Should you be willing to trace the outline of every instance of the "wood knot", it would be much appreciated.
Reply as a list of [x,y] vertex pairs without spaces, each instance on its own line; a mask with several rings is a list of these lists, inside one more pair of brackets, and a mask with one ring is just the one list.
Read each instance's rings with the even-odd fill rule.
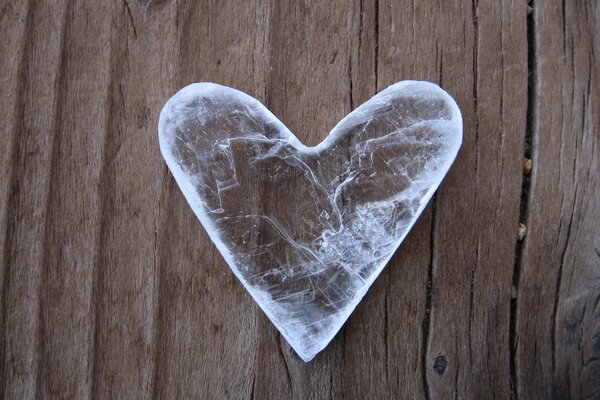
[[448,364],[446,356],[442,355],[436,357],[434,361],[433,368],[438,375],[443,375],[445,372]]

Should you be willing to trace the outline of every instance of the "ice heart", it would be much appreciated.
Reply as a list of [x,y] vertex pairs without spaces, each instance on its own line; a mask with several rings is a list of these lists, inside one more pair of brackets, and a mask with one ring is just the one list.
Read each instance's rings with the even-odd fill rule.
[[303,360],[309,361],[330,342],[370,287],[414,224],[454,160],[462,141],[462,121],[460,112],[454,100],[438,86],[429,82],[404,81],[393,85],[376,95],[340,121],[325,140],[316,147],[306,147],[259,101],[237,90],[211,83],[198,83],[187,86],[168,100],[161,113],[158,128],[161,151],[173,175],[194,212],[232,270],[266,314]]

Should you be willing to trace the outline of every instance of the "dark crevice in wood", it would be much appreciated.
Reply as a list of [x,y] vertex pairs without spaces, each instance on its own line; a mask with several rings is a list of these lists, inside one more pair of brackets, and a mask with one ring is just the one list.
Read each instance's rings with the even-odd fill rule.
[[[384,337],[385,355],[386,365],[388,364],[389,356],[389,319],[388,304],[389,284],[386,288],[384,298]],[[387,382],[389,382],[389,368],[386,368],[386,374]],[[389,272],[387,278],[387,283],[389,283]]]
[[[415,50],[412,51],[417,51],[416,38],[416,0],[412,0],[411,7],[410,15],[412,16],[411,20],[412,24],[411,28],[412,28],[411,48]],[[412,64],[412,68],[411,73],[416,75],[415,58],[417,57],[413,57]]]
[[207,21],[206,19],[207,33],[207,41],[210,41],[211,37],[212,30],[211,17],[211,12],[213,8],[213,6],[211,0],[206,0],[206,15]]
[[[500,87],[500,119],[501,123],[500,148],[500,163],[501,183],[500,203],[502,203],[505,186],[504,179],[504,166],[505,156],[504,158],[505,150],[505,137],[506,129],[504,128],[505,118],[504,100],[505,88],[505,53],[504,49],[506,48],[505,40],[504,15],[504,1],[500,1],[500,41],[502,51],[501,52],[501,71],[500,80],[501,78]],[[497,207],[495,220],[498,221],[497,217],[500,207]],[[509,13],[509,20],[510,18],[510,11]]]
[[[588,68],[587,87],[586,91],[588,102],[592,101],[591,100],[591,90],[592,76],[592,72],[593,68],[592,59],[595,58],[593,52],[593,47],[591,47],[591,53],[588,58]],[[586,116],[586,115],[585,111],[587,110],[583,109],[582,117],[584,121]],[[594,145],[597,141],[593,141]],[[592,154],[597,154],[594,152],[592,152]],[[583,129],[585,125],[582,125]]]
[[277,345],[280,355],[281,356],[284,363],[286,376],[288,384],[290,391],[290,395],[293,396],[293,385],[291,377],[291,375],[288,362],[283,351],[282,337],[280,333],[278,331],[277,333]]
[[454,341],[455,345],[454,353],[456,356],[456,363],[454,379],[454,400],[459,399],[458,388],[459,387],[458,382],[460,367],[460,361],[461,357],[459,356],[457,339]]
[[589,367],[592,364],[596,362],[600,361],[600,358],[598,357],[591,357],[582,364],[582,367],[585,368]]
[[431,322],[433,272],[435,265],[435,237],[437,210],[437,193],[435,193],[432,198],[431,203],[432,207],[431,216],[431,226],[429,242],[430,248],[430,256],[428,268],[426,295],[426,307],[421,329],[422,332],[421,367],[422,380],[424,392],[427,400],[431,398],[429,390],[429,386],[427,374],[428,358],[430,334]]
[[476,263],[472,266],[470,276],[469,308],[468,336],[469,350],[469,359],[470,367],[473,367],[473,334],[474,312],[474,306],[475,278],[477,267],[480,262],[481,241],[478,240],[476,251]]
[[[103,313],[103,308],[101,302],[102,295],[104,291],[103,284],[105,274],[104,269],[100,264],[102,263],[101,257],[101,252],[97,251],[96,259],[93,271],[92,296],[91,302],[92,306],[92,338],[90,356],[91,371],[90,386],[90,397],[94,399],[98,398],[98,383],[100,379],[98,376],[100,372],[98,356],[101,354],[99,352],[101,327],[100,318]],[[106,227],[105,221],[100,221],[100,237],[104,234]],[[101,189],[104,185],[102,182],[102,175],[104,175],[104,166],[102,166],[100,185]],[[107,208],[103,204],[104,198],[100,202],[102,208]],[[98,244],[101,245],[101,239],[98,239]],[[100,215],[103,215],[103,210],[100,210]]]
[[[337,339],[341,342],[340,349],[341,347],[341,355],[339,356],[340,364],[343,366],[347,366],[348,364],[346,357],[346,346],[347,340],[346,335],[346,331],[343,327],[337,335],[341,335],[341,339]],[[340,374],[340,379],[343,379],[343,374],[344,373]],[[344,392],[343,388],[342,387],[341,391],[342,395]]]
[[364,0],[360,0],[359,5],[359,19],[358,40],[358,50],[357,48],[358,59],[359,63],[362,59],[362,44],[363,38],[362,38],[364,27]]
[[[583,134],[585,136],[586,128],[587,107],[586,100],[586,96],[584,93],[582,96],[582,104],[581,123],[581,127]],[[588,79],[587,94],[587,99],[590,100],[590,86],[591,75]],[[575,163],[573,172],[575,177],[575,168],[577,164]],[[592,148],[592,150],[591,154],[595,154],[595,153]],[[587,180],[589,183],[589,177],[588,175]],[[595,144],[595,141],[592,141],[593,144]],[[591,69],[591,65],[588,67]]]
[[[24,111],[27,84],[26,79],[28,63],[28,51],[31,44],[31,35],[23,34],[20,51],[21,57],[17,68],[17,83],[14,107],[15,114],[13,132],[4,134],[9,134],[13,135],[12,148],[6,150],[10,152],[9,175],[8,182],[6,216],[6,225],[4,229],[4,244],[2,266],[3,273],[1,303],[0,347],[0,399],[4,399],[7,380],[8,362],[7,358],[8,352],[6,341],[6,335],[8,331],[7,322],[7,310],[11,282],[10,277],[12,271],[11,250],[14,239],[14,231],[17,224],[17,212],[12,212],[16,207],[19,194],[19,186],[18,177],[15,170],[19,159],[19,144],[21,135],[16,134],[23,130],[25,116]],[[32,23],[33,3],[28,1],[23,33],[29,32]]]
[[[152,396],[153,399],[157,397],[159,370],[159,340],[161,339],[159,314],[161,307],[160,285],[159,246],[159,230],[161,226],[160,222],[162,219],[155,216],[154,224],[153,269],[153,293],[156,297],[154,302],[153,309],[154,314],[153,319],[154,328],[152,334],[152,342],[154,345],[154,353],[152,359],[152,377],[150,383],[150,388],[149,392]],[[158,200],[157,210],[163,210],[163,205],[161,201],[162,195],[160,189],[157,194]],[[160,179],[164,180],[164,173]]]
[[[158,282],[157,295],[157,304],[154,319],[154,324],[153,341],[155,349],[154,348],[153,367],[153,373],[150,392],[153,399],[161,398],[160,391],[160,372],[163,366],[164,354],[164,333],[166,329],[164,325],[165,311],[166,304],[165,285],[162,278],[161,259],[159,254],[155,278]],[[168,183],[164,191],[168,196]],[[156,228],[158,229],[163,226],[161,224]],[[157,232],[156,236],[159,236]]]
[[[104,129],[101,147],[98,183],[98,208],[96,240],[92,281],[93,292],[91,301],[92,313],[92,330],[90,358],[91,369],[90,376],[91,386],[90,390],[91,398],[99,398],[99,392],[101,379],[98,375],[102,373],[99,357],[104,353],[100,349],[101,343],[102,321],[107,312],[105,308],[104,300],[106,289],[105,267],[111,263],[106,259],[110,251],[107,239],[109,233],[107,224],[110,219],[112,197],[115,192],[114,183],[109,176],[111,164],[121,145],[121,138],[115,137],[123,128],[118,124],[125,119],[120,114],[125,112],[125,107],[123,103],[123,96],[120,81],[121,75],[117,76],[117,68],[122,66],[122,61],[128,57],[125,50],[122,55],[117,56],[118,46],[121,42],[113,39],[119,36],[119,32],[115,32],[115,27],[111,23],[111,45],[109,53],[108,87],[104,107]],[[122,104],[117,105],[115,98],[118,92]],[[108,151],[113,145],[117,145],[117,151]]]
[[[438,76],[440,86],[443,87],[443,51],[439,51],[439,67],[440,65],[439,74],[439,78]],[[439,41],[436,45],[436,50],[439,46]]]
[[476,205],[478,200],[479,180],[479,170],[480,156],[479,147],[480,143],[479,136],[479,118],[478,95],[478,52],[479,36],[477,8],[478,6],[478,0],[472,0],[472,18],[474,34],[473,41],[473,61],[472,65],[473,81],[472,94],[473,98],[474,120],[475,152],[475,185],[474,202]]
[[567,41],[566,28],[567,23],[566,22],[566,0],[562,0],[562,6],[561,10],[562,14],[562,21],[563,41],[563,54],[566,54]]
[[331,368],[329,371],[329,394],[329,399],[332,400],[334,399],[333,394],[333,371]]
[[[534,1],[530,0],[530,5],[533,10],[527,17],[527,60],[528,70],[526,128],[524,144],[524,159],[532,159],[534,152],[534,135],[537,129],[535,114],[537,99],[537,71],[536,56],[537,52]],[[511,299],[509,333],[511,394],[514,399],[519,399],[519,389],[517,355],[517,327],[520,282],[523,265],[523,256],[528,237],[521,240],[517,240],[515,251],[515,260],[513,268],[513,277],[512,281],[514,293]],[[532,191],[532,180],[535,174],[535,166],[529,174],[524,172],[522,177],[521,198],[520,202],[519,219],[525,226],[529,226],[530,206]]]
[[[480,119],[479,112],[478,94],[479,90],[479,66],[478,62],[479,42],[478,0],[472,0],[472,6],[473,40],[473,64],[472,68],[473,78],[473,85],[472,90],[473,98],[474,120],[475,152],[475,190],[474,203],[476,207],[478,203],[480,163],[480,153],[479,149],[480,143],[480,134],[479,123]],[[471,268],[470,274],[469,293],[469,310],[468,331],[469,365],[473,367],[473,339],[474,307],[475,275],[480,257],[480,242],[478,242],[476,250],[476,262]]]
[[577,205],[578,184],[576,180],[574,191],[575,195],[574,202],[567,231],[565,243],[561,254],[560,263],[557,276],[554,299],[552,318],[551,343],[552,355],[552,371],[556,373],[556,344],[557,318],[558,306],[560,302],[560,290],[564,266],[565,258],[571,236],[573,222],[575,217],[575,209]]
[[374,25],[375,33],[375,45],[374,64],[375,86],[375,92],[378,92],[379,88],[378,66],[379,60],[379,38],[380,40],[379,33],[379,0],[375,0],[375,11],[374,9],[375,17]]
[[348,70],[349,90],[349,103],[350,111],[354,110],[353,86],[352,69],[352,59],[351,54],[350,52],[348,59]]
[[[170,220],[169,209],[173,202],[170,198],[175,183],[171,176],[167,166],[163,164],[160,178],[162,183],[158,193],[158,210],[163,210],[157,214],[159,219],[155,221],[154,240],[154,268],[155,272],[154,279],[156,298],[153,319],[154,328],[152,342],[154,346],[154,353],[152,359],[153,367],[149,393],[153,399],[162,398],[161,372],[167,368],[168,364],[165,360],[167,329],[166,317],[168,306],[167,291],[167,280],[163,268],[164,252],[169,252],[169,246],[162,245],[164,239],[170,237],[164,231],[167,227],[166,221]],[[180,7],[179,2],[174,2],[172,11],[175,16],[175,29],[179,23]],[[170,83],[175,84],[181,81],[181,70],[178,63]],[[148,7],[160,4],[162,2],[150,0]]]
[[[157,296],[156,302],[157,304],[154,319],[154,323],[153,342],[155,347],[153,361],[153,374],[150,393],[153,399],[158,399],[163,397],[161,394],[161,372],[166,368],[165,355],[167,324],[167,311],[169,304],[167,303],[168,285],[163,266],[164,264],[163,259],[170,259],[170,247],[163,244],[163,240],[168,239],[169,235],[164,231],[167,227],[165,221],[172,220],[173,216],[173,204],[172,195],[177,193],[174,190],[175,182],[170,176],[167,168],[164,166],[162,177],[163,187],[159,195],[159,204],[164,204],[165,209],[157,226],[155,234],[157,238],[157,252],[158,263],[156,269],[156,280],[158,281]],[[164,249],[165,255],[158,251],[158,249]]]
[[[571,106],[571,110],[573,110],[575,103],[576,84],[577,80],[576,75],[576,69],[575,50],[574,35],[572,35],[570,40],[571,72],[571,79],[572,83],[571,88],[571,100],[570,104]],[[562,138],[562,123],[561,126],[561,144],[563,143]],[[578,134],[575,137],[575,144],[577,144]],[[577,164],[578,158],[576,156],[575,161],[575,167]],[[573,179],[575,179],[575,174],[573,174]],[[585,104],[583,104],[583,108],[585,109]],[[584,126],[582,125],[581,129],[583,130]],[[564,34],[566,38],[566,31]],[[566,52],[565,55],[566,58]]]
[[251,390],[249,398],[249,400],[254,400],[255,398],[255,387],[256,375],[253,375],[252,379]]
[[[53,176],[60,154],[60,136],[63,130],[61,118],[63,111],[63,103],[62,99],[66,91],[68,78],[65,72],[67,63],[67,51],[65,46],[69,30],[69,21],[72,16],[73,2],[68,1],[63,12],[62,20],[60,25],[62,29],[59,48],[60,56],[57,73],[54,101],[56,105],[52,123],[50,158],[49,173],[46,202],[44,205],[44,214],[46,221],[44,228],[44,237],[48,238],[50,234],[50,225],[47,221],[51,210],[53,188],[57,183]],[[48,280],[49,240],[45,240],[42,250],[42,264],[40,272],[38,294],[38,352],[40,359],[37,365],[36,380],[36,397],[40,398],[44,397],[42,376],[44,371],[44,364],[43,360],[45,352],[45,327],[43,315],[45,302],[46,298],[44,289],[45,285]]]
[[128,4],[127,0],[123,0],[124,5],[127,17],[128,17],[128,21],[129,21],[132,27],[134,38],[138,39],[137,38],[137,32],[134,20],[130,7],[129,2]]
[[274,47],[273,43],[276,43],[275,37],[276,33],[276,26],[274,29],[274,23],[280,19],[280,13],[278,9],[280,6],[280,2],[276,2],[271,6],[269,7],[268,14],[268,37],[269,49],[267,56],[268,65],[273,67],[269,68],[265,74],[264,85],[264,104],[268,109],[272,109],[274,105],[274,97],[272,88],[275,74],[273,66],[275,66],[276,60],[273,54]]

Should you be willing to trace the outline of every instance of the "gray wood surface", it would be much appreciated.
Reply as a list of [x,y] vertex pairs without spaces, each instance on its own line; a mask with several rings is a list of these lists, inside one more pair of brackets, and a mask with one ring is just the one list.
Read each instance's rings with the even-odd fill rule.
[[[600,4],[594,0],[353,1],[165,0],[79,1],[0,0],[0,398],[186,398],[227,399],[558,398],[600,399],[600,28]],[[312,363],[302,363],[236,280],[187,205],[159,153],[156,126],[161,106],[178,89],[191,82],[212,81],[238,88],[261,100],[307,145],[319,143],[338,120],[387,85],[407,78],[434,81],[453,95],[464,112],[464,145],[448,176],[400,249],[334,341]],[[531,158],[531,171],[523,166]]]

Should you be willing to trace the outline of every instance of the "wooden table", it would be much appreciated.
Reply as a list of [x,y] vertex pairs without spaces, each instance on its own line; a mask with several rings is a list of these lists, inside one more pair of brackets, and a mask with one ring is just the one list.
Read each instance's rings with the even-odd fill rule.
[[[600,67],[600,2],[593,0],[388,1],[133,1],[6,1],[0,2],[0,293],[0,394],[5,398],[176,398],[235,399],[522,398],[600,398]],[[300,361],[232,274],[191,211],[160,156],[157,141],[157,117],[165,101],[184,84],[209,80],[241,89],[261,100],[308,145],[319,143],[339,119],[390,83],[406,79],[435,81],[454,96],[462,109],[465,127],[463,148],[445,181],[396,255],[334,341],[311,364]]]

